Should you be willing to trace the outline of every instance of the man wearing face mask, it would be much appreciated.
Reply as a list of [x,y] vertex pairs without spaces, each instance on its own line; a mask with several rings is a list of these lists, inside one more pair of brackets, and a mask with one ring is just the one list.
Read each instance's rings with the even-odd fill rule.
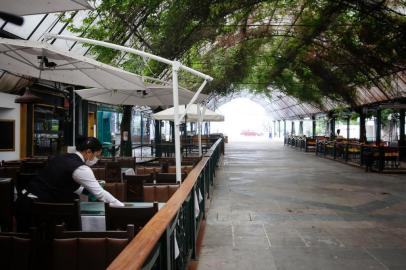
[[19,197],[16,203],[16,215],[18,230],[23,231],[26,229],[30,213],[30,201],[34,200],[38,201],[60,203],[72,202],[77,199],[84,189],[91,193],[100,201],[108,203],[113,206],[124,206],[124,204],[102,188],[96,179],[93,172],[89,166],[96,164],[103,148],[101,144],[95,137],[81,137],[77,139],[76,153],[69,153],[58,156],[50,160],[45,168],[39,173],[38,177],[29,183],[28,187],[24,190],[21,198]]

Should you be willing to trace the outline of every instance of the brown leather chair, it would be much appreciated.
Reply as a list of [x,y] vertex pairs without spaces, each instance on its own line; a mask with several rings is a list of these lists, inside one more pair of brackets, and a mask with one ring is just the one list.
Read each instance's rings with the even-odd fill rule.
[[175,185],[155,184],[145,184],[143,187],[144,201],[147,202],[167,202],[174,193],[176,192],[180,185],[177,184]]
[[158,203],[154,202],[150,207],[113,207],[106,203],[105,206],[105,210],[106,230],[123,230],[129,224],[133,224],[135,228],[137,234],[142,228],[158,211]]
[[121,182],[121,168],[119,163],[117,162],[108,162],[106,163],[105,172],[105,179],[103,179],[107,182]]
[[104,270],[118,255],[133,238],[135,234],[133,225],[126,225],[126,231],[85,232],[77,231],[65,231],[63,224],[56,227],[55,238],[52,247],[52,269],[59,270],[74,270],[78,269],[95,270]]
[[[174,173],[159,173],[157,174],[156,175],[156,183],[174,184],[176,184],[177,183],[176,178],[176,174]],[[184,173],[182,173],[181,176],[182,182],[186,177],[187,175]]]
[[99,180],[105,180],[106,178],[105,168],[103,167],[92,167],[92,170],[94,174],[96,179]]
[[53,236],[55,226],[64,223],[69,230],[81,230],[81,225],[80,208],[79,201],[77,200],[72,203],[57,203],[33,202],[32,209],[32,225],[36,227],[43,233],[45,238],[49,238]]
[[22,233],[8,233],[0,232],[0,269],[9,270],[7,269],[20,270],[24,270],[35,269],[36,258],[35,237],[35,230],[31,230],[30,234]]
[[136,163],[136,157],[121,157],[117,159],[118,163],[119,163],[121,168],[131,168],[135,169]]
[[125,183],[107,183],[104,185],[104,189],[110,193],[116,198],[121,201],[128,201],[127,198],[126,191],[126,187]]
[[[181,172],[187,174],[185,175],[189,174],[189,173],[193,168],[193,166],[189,165],[187,166],[182,166],[181,168]],[[176,173],[176,166],[169,166],[168,171],[168,173]]]
[[125,185],[126,197],[126,201],[131,202],[142,202],[143,200],[143,184],[147,182],[152,182],[153,180],[152,175],[123,175],[123,180]]
[[13,220],[12,207],[14,199],[14,184],[12,178],[7,178],[9,179],[0,180],[0,227],[2,232],[12,231],[13,227]]

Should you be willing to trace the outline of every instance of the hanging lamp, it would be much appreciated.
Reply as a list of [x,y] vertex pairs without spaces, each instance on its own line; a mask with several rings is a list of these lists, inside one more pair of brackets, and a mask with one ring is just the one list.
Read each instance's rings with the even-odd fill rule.
[[22,96],[15,99],[15,103],[30,104],[40,103],[43,101],[42,98],[39,97],[33,94],[29,88],[27,87],[25,90],[24,94]]

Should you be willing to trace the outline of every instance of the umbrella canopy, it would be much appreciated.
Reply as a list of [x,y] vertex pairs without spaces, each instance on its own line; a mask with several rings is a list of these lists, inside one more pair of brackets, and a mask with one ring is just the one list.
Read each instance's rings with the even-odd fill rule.
[[[127,105],[150,106],[150,107],[157,106],[173,106],[173,91],[172,86],[151,85],[147,85],[145,90],[134,89],[130,90],[122,89],[116,89],[112,90],[108,89],[93,88],[89,89],[77,90],[75,92],[84,99],[91,101],[116,105]],[[194,92],[179,87],[179,102],[188,103],[192,99]]]
[[28,0],[2,0],[2,4],[1,11],[21,16],[26,15],[40,14],[58,12],[67,11],[88,9],[92,9],[88,2],[84,0],[34,0],[36,1]]
[[[166,120],[173,121],[174,117],[174,108],[172,107],[157,113],[153,114],[153,119],[158,120]],[[224,116],[208,109],[206,107],[203,117],[203,121],[220,122],[224,121]],[[195,104],[191,104],[186,114],[187,121],[194,122],[198,122],[199,120],[199,115],[198,106]],[[186,112],[185,111],[186,105],[180,105],[179,108],[179,114],[182,115]]]
[[6,39],[0,38],[0,69],[13,73],[51,81],[60,82],[75,85],[79,85],[89,87],[110,88],[111,89],[119,87],[123,89],[135,89],[144,90],[145,86],[140,76],[122,70],[99,62],[92,59],[74,54],[70,52],[57,49],[48,43],[31,41]]

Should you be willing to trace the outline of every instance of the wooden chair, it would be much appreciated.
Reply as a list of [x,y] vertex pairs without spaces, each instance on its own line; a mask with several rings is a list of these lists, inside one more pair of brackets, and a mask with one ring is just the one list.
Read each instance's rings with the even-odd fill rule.
[[105,183],[104,188],[104,189],[110,193],[116,198],[121,201],[127,201],[126,189],[126,185],[123,183],[118,183],[114,182],[116,183]]
[[12,231],[13,227],[13,220],[12,207],[14,199],[14,185],[13,180],[9,178],[10,179],[0,180],[0,227],[2,232]]
[[167,202],[174,193],[176,192],[180,185],[178,184],[171,185],[163,184],[144,184],[143,188],[144,202]]
[[108,182],[121,182],[121,168],[119,163],[117,162],[108,162],[106,163],[105,172],[105,181]]
[[0,232],[0,268],[5,270],[9,269],[18,270],[41,269],[35,267],[36,261],[36,248],[35,241],[36,237],[35,234],[35,230],[31,229],[30,234],[26,233],[8,233]]
[[121,157],[117,159],[118,163],[119,163],[121,168],[131,168],[135,169],[136,163],[136,157]]
[[[176,184],[177,183],[176,178],[176,174],[174,173],[159,173],[157,174],[156,175],[156,183],[174,184]],[[182,173],[181,176],[182,182],[186,177],[187,175],[184,173]]]
[[158,211],[158,203],[154,202],[152,206],[148,207],[113,207],[106,203],[105,206],[105,210],[106,230],[123,230],[129,224],[133,224],[135,228],[137,234],[142,228]]
[[93,167],[91,168],[94,174],[96,179],[101,180],[105,180],[106,178],[105,167],[97,167],[95,168]]
[[77,199],[74,203],[52,203],[38,202],[34,201],[32,207],[32,214],[31,218],[32,222],[32,226],[37,227],[40,231],[44,239],[45,238],[51,238],[53,235],[55,226],[64,223],[69,230],[81,230],[81,226],[80,207],[79,202]]
[[65,270],[85,269],[88,270],[104,270],[125,247],[133,238],[135,234],[134,227],[133,225],[127,225],[126,231],[85,232],[79,231],[65,231],[64,225],[60,225],[56,227],[55,238],[52,244],[52,269]]
[[46,161],[44,160],[27,160],[29,161],[24,161],[22,162],[20,171],[21,173],[34,174],[38,174],[46,165]]
[[123,180],[125,185],[126,195],[126,201],[131,202],[142,202],[143,200],[143,184],[147,182],[149,183],[153,182],[153,180],[152,175],[123,175]]

